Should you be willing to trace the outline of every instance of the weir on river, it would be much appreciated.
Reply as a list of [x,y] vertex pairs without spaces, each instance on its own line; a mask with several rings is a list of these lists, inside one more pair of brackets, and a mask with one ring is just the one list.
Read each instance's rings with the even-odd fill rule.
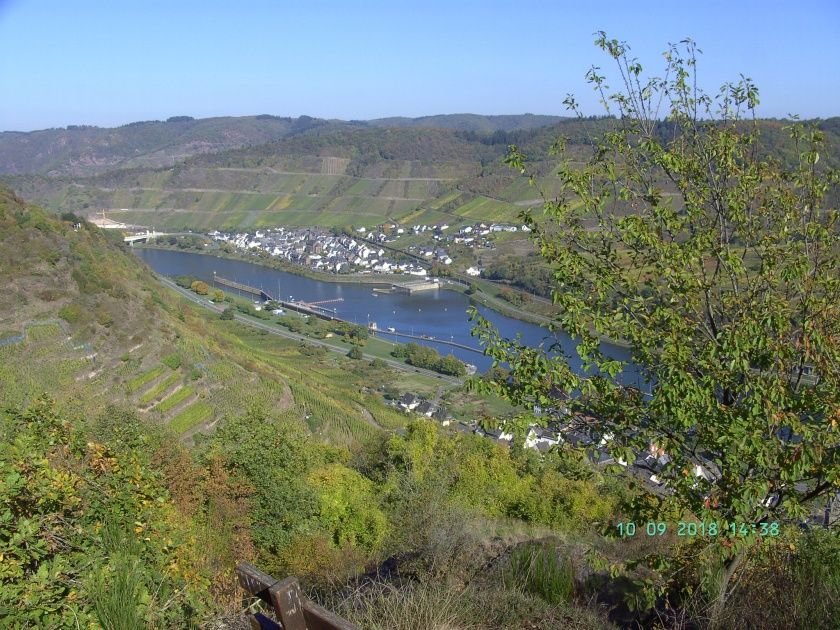
[[[323,300],[317,303],[297,302],[287,302],[274,298],[264,290],[221,277],[213,271],[213,282],[223,286],[259,296],[268,301],[276,302],[285,308],[307,314],[316,316],[333,321],[350,322],[327,312],[319,312],[326,309],[320,308],[317,304],[341,302],[344,298],[337,298],[329,300]],[[437,339],[433,336],[424,334],[415,335],[394,330],[380,330],[369,326],[370,332],[374,334],[390,335],[421,340],[426,340],[459,348],[483,355],[482,351],[473,347],[458,343],[451,340]]]

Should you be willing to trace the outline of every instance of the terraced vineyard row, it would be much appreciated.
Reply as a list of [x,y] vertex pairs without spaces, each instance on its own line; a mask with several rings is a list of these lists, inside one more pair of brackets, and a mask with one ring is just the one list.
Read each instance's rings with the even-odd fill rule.
[[195,392],[193,388],[188,385],[177,390],[173,393],[166,397],[153,408],[153,410],[165,413],[174,408],[182,402],[193,396]]

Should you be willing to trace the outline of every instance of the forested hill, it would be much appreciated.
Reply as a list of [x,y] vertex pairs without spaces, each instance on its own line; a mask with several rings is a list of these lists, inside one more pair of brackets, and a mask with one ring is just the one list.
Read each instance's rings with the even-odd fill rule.
[[464,113],[460,114],[425,116],[416,118],[400,117],[392,117],[370,120],[369,124],[380,127],[395,128],[438,128],[485,133],[492,133],[496,131],[509,131],[533,129],[553,125],[563,120],[562,116],[537,115],[528,113],[520,115],[481,115]]
[[353,121],[327,120],[304,116],[293,118],[263,114],[254,116],[195,119],[188,116],[176,116],[164,121],[140,121],[113,128],[81,126],[25,132],[5,131],[0,134],[0,173],[38,173],[75,176],[92,175],[116,168],[172,166],[176,162],[193,155],[264,143],[309,132],[364,127],[446,129],[483,133],[532,129],[556,123],[561,117],[531,115],[484,116],[471,114],[444,115],[415,118],[391,118],[368,121]]
[[168,165],[194,154],[227,149],[250,144],[261,144],[320,125],[328,125],[328,122],[304,116],[296,119],[263,115],[257,116],[196,119],[186,116],[177,116],[164,121],[144,121],[131,123],[115,128],[103,128],[92,126],[73,126],[29,132],[6,131],[0,134],[0,173],[42,173],[72,175],[89,175],[115,168],[143,166],[156,167]]

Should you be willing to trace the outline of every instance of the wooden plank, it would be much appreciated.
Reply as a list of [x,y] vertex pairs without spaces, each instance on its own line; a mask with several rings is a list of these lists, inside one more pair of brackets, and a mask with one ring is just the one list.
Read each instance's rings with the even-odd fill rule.
[[[292,576],[279,581],[248,563],[237,564],[236,571],[240,584],[244,590],[272,606],[278,619],[282,625],[283,630],[360,630],[358,627],[310,600],[301,593],[298,581]],[[252,622],[258,621],[252,618]]]
[[360,628],[308,599],[304,599],[304,614],[306,621],[307,630],[360,630]]
[[304,613],[299,584],[296,578],[288,577],[272,586],[269,590],[274,608],[284,630],[308,630]]
[[268,590],[279,581],[271,576],[261,571],[249,563],[242,562],[237,565],[236,570],[240,585],[243,589],[267,603],[272,604],[271,597]]

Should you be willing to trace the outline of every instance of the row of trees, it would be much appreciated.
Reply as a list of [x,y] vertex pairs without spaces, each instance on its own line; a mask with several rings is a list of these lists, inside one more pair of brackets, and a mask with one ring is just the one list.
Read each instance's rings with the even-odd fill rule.
[[390,355],[399,358],[404,358],[407,364],[435,371],[444,374],[462,377],[466,375],[466,368],[464,363],[451,354],[443,357],[433,348],[412,342],[404,345],[397,345]]
[[534,253],[524,257],[507,256],[486,266],[483,272],[483,276],[488,279],[509,284],[531,293],[545,297],[549,297],[554,283],[551,270],[539,256]]
[[366,343],[369,336],[369,331],[365,326],[341,321],[326,320],[311,315],[307,320],[295,315],[284,315],[279,318],[277,322],[292,332],[299,334],[306,334],[318,338],[323,338],[328,334],[333,334],[345,338],[353,344],[362,346]]

